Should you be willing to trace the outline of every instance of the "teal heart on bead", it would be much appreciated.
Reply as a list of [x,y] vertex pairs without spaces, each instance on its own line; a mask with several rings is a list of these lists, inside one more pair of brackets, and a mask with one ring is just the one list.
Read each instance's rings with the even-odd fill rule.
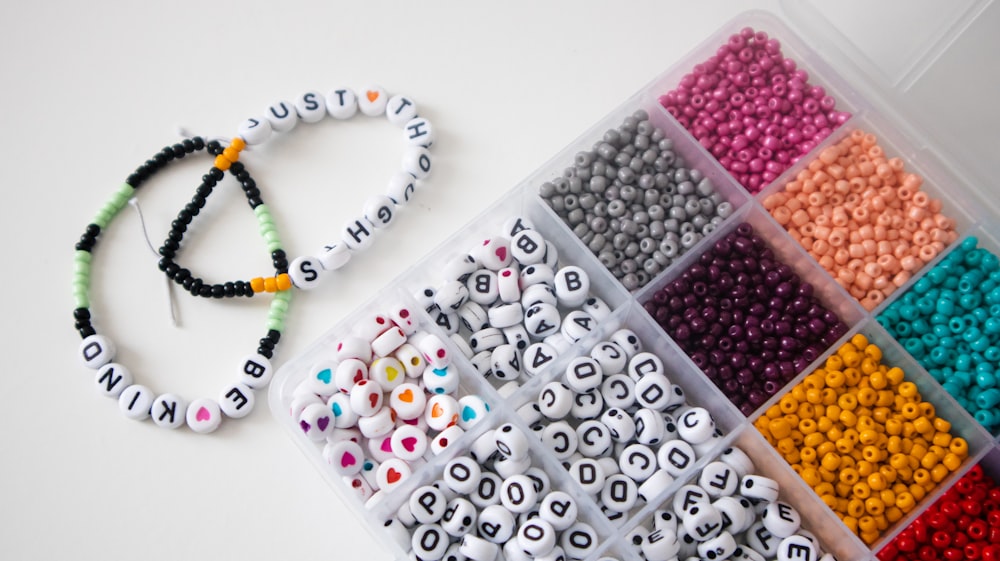
[[462,413],[462,420],[466,422],[476,418],[476,411],[469,406],[464,406]]
[[448,375],[448,371],[446,367],[441,369],[433,369],[433,373],[438,376],[440,377],[444,377]]
[[333,411],[334,415],[338,417],[342,415],[342,409],[339,403],[333,403],[331,407],[332,411]]
[[332,376],[332,371],[328,368],[322,370],[316,374],[316,378],[326,384],[330,383]]

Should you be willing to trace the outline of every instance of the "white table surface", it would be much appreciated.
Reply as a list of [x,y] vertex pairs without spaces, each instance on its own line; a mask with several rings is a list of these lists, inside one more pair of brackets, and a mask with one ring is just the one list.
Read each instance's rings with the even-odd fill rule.
[[[508,190],[741,10],[759,6],[779,12],[775,2],[504,2],[366,3],[361,2],[182,2],[7,2],[0,6],[1,184],[8,202],[4,213],[6,320],[2,329],[3,379],[0,404],[0,559],[389,559],[278,426],[259,391],[257,411],[209,436],[124,420],[114,402],[96,394],[92,372],[78,363],[70,287],[74,244],[108,195],[146,158],[177,139],[177,126],[203,135],[232,136],[239,122],[278,99],[292,99],[303,91],[376,84],[414,98],[437,129],[434,176],[373,248],[316,291],[296,294],[275,362],[281,365]],[[120,358],[145,385],[186,396],[213,396],[234,377],[235,364],[264,334],[265,302],[204,301],[175,291],[181,327],[171,326],[164,280],[147,248],[134,209],[126,208],[98,242],[92,303],[98,329],[120,344]],[[357,212],[367,195],[381,192],[401,153],[398,132],[358,120],[302,127],[243,157],[272,208],[290,256],[313,252]],[[231,188],[213,196],[179,259],[216,280],[253,277],[268,271],[269,261],[241,193]],[[167,170],[139,191],[151,240],[158,246],[178,209],[188,200],[210,161],[201,155]],[[958,111],[950,98],[921,93],[921,113],[967,118],[940,123],[942,134],[977,135],[976,146],[996,147],[996,112],[987,106]],[[865,48],[874,61],[895,61],[898,29],[890,25]],[[839,20],[865,31],[865,2],[849,2],[838,9]],[[948,70],[959,79],[983,79],[983,65],[963,67],[960,61]],[[905,3],[917,15],[931,3]],[[987,38],[994,54],[998,43],[995,33]],[[997,85],[995,68],[985,83]]]

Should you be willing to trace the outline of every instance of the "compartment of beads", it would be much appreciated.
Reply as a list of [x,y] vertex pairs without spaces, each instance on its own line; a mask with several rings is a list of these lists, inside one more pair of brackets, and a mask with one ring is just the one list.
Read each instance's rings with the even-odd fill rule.
[[961,471],[988,451],[992,443],[988,434],[875,322],[869,319],[834,349],[753,421],[758,429],[813,490],[866,544],[881,544],[901,520],[907,519],[956,480]]
[[677,481],[667,497],[644,508],[640,516],[625,528],[623,540],[637,558],[652,559],[688,558],[753,560],[765,558],[794,559],[829,559],[824,552],[839,559],[864,559],[869,550],[811,496],[811,492],[795,474],[784,468],[774,451],[754,430],[741,428],[727,441],[724,449],[700,463],[697,469]]

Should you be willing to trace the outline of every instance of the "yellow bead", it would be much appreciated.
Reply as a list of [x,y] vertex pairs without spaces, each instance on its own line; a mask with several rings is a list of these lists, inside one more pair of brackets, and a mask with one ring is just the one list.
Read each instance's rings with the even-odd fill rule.
[[968,443],[964,438],[956,437],[950,441],[948,448],[950,452],[955,454],[964,460],[968,455]]
[[239,157],[239,150],[235,149],[231,146],[224,149],[222,153],[222,156],[231,162],[236,162]]
[[[842,521],[852,532],[857,533],[858,525],[858,520],[856,517],[845,515],[842,519]],[[860,510],[863,514],[863,504]]]
[[283,273],[278,275],[276,280],[277,284],[277,289],[282,292],[291,288],[292,284],[290,277],[287,273]]
[[920,465],[924,468],[930,470],[939,463],[939,457],[935,454],[931,452],[928,452],[922,456],[920,460]]
[[901,408],[901,415],[907,420],[911,421],[919,417],[920,413],[919,408],[916,403],[905,403]]
[[932,403],[925,401],[921,401],[918,405],[920,410],[920,414],[930,420],[934,419],[936,415],[936,411],[934,406]]
[[799,405],[798,401],[790,395],[786,394],[779,401],[778,405],[780,410],[785,414],[795,413],[797,410]]
[[798,425],[798,429],[805,437],[809,435],[813,434],[817,432],[818,428],[817,424],[815,420],[811,418],[803,418]]
[[799,474],[806,483],[808,485],[811,487],[815,487],[822,483],[822,481],[816,469],[812,468],[807,468],[802,470]]
[[859,432],[859,443],[865,446],[871,446],[876,444],[879,439],[879,433],[873,428],[869,428],[861,429],[861,425],[873,426],[870,416],[864,418],[859,418],[857,425]]
[[817,414],[815,405],[810,403],[800,403],[796,411],[797,416],[801,419],[814,419]]
[[828,370],[824,379],[826,387],[837,389],[843,387],[846,381],[846,378],[843,372],[839,370]]
[[853,350],[850,350],[840,355],[843,361],[843,363],[845,368],[852,369],[856,369],[860,364],[863,355]]
[[867,345],[864,350],[865,355],[877,363],[880,363],[883,355],[881,349],[875,345]]
[[871,490],[867,483],[863,482],[858,482],[852,486],[852,490],[851,493],[854,498],[865,500],[871,495]]
[[826,440],[818,445],[814,446],[817,450],[817,454],[821,457],[825,456],[826,454],[836,452],[836,446],[832,441]]
[[246,143],[242,138],[238,136],[233,138],[230,142],[230,147],[231,147],[238,151],[242,151],[246,147]]
[[[923,499],[926,495],[926,489],[922,486],[918,484],[913,484],[909,486],[909,491],[913,498],[918,502]],[[898,504],[899,499],[897,499]]]
[[839,477],[840,482],[852,486],[856,484],[859,479],[859,475],[857,471],[852,468],[841,470]]
[[815,448],[807,447],[800,447],[799,450],[800,461],[812,464],[816,462],[816,452]]
[[876,491],[884,491],[887,487],[887,483],[885,477],[879,472],[874,472],[867,476],[867,483],[871,490]]
[[831,494],[820,495],[821,500],[831,509],[836,509],[838,502],[837,497]]
[[835,495],[836,492],[834,486],[829,482],[825,481],[815,486],[814,485],[814,490],[817,494],[821,496],[826,495]]
[[949,433],[951,429],[951,423],[946,420],[942,418],[935,418],[933,421],[934,426],[937,431],[945,433]]
[[895,482],[897,478],[897,473],[895,469],[891,465],[887,464],[882,464],[879,468],[879,472],[888,484],[891,484]]
[[926,469],[924,468],[914,469],[913,476],[913,481],[918,485],[923,486],[931,481],[931,473]]
[[943,456],[941,462],[945,467],[951,471],[957,471],[961,465],[962,459],[957,455],[953,453],[949,452]]
[[884,390],[888,385],[888,380],[884,373],[877,371],[872,373],[869,377],[869,382],[872,389],[877,390]]
[[913,398],[918,396],[917,386],[912,382],[907,381],[900,383],[897,389],[897,393],[906,398]]
[[214,163],[215,167],[223,171],[228,170],[233,162],[225,157],[221,154],[216,156]]
[[914,497],[909,491],[896,494],[896,499],[895,506],[899,508],[903,513],[907,513],[912,510],[916,503]]
[[259,293],[264,291],[264,279],[261,277],[257,277],[250,280],[250,286],[254,293]]
[[927,434],[934,432],[933,424],[925,415],[917,418],[913,420],[914,427],[917,432],[921,434]]
[[876,497],[871,497],[865,500],[865,508],[866,512],[874,516],[878,516],[883,514],[885,509],[885,505],[880,498]]
[[792,439],[788,438],[784,438],[777,441],[776,447],[780,453],[784,454],[788,454],[796,450],[797,447]]
[[841,370],[843,367],[843,361],[841,357],[837,354],[833,354],[828,357],[825,364],[825,369],[829,371],[830,370]]
[[857,422],[857,415],[852,411],[844,409],[840,414],[839,419],[841,423],[848,427],[854,427]]
[[864,350],[868,347],[870,343],[866,336],[860,333],[858,333],[851,337],[850,342],[856,349],[860,350]]
[[806,389],[803,384],[800,383],[792,388],[792,389],[789,393],[792,397],[801,403],[805,401],[805,391]]
[[855,498],[848,501],[847,512],[848,516],[855,518],[859,518],[859,517],[864,515],[866,511],[865,508],[864,501],[860,499]]
[[904,512],[897,506],[887,507],[884,515],[887,521],[886,525],[894,523],[900,520],[904,516]]
[[948,467],[944,465],[939,463],[930,469],[931,479],[934,484],[939,483],[945,479],[951,472]]
[[855,387],[859,385],[862,378],[862,373],[858,368],[854,367],[844,368],[843,372],[846,380],[846,384],[850,387]]
[[836,403],[838,395],[836,390],[832,388],[825,388],[821,391],[822,405],[827,406],[832,405]]
[[768,429],[773,437],[779,440],[787,438],[791,432],[791,427],[785,419],[781,418],[772,418],[768,424]]
[[946,432],[937,432],[932,436],[932,441],[935,445],[947,448],[952,440],[952,436]]
[[877,391],[870,387],[858,389],[857,396],[858,403],[863,406],[868,407],[875,405],[878,395]]
[[886,372],[886,376],[890,384],[894,386],[898,385],[902,382],[904,378],[904,374],[903,370],[898,367],[893,367]]
[[850,393],[846,393],[840,396],[839,396],[837,404],[843,410],[852,411],[856,409],[858,404],[856,396]]
[[269,293],[276,292],[276,280],[272,277],[268,277],[264,279],[264,290]]
[[896,501],[896,496],[895,492],[890,489],[884,489],[879,492],[879,497],[886,506],[888,508],[894,506]]
[[895,395],[891,390],[882,390],[878,391],[878,397],[876,402],[876,406],[881,407],[892,407],[895,402]]
[[878,371],[878,362],[869,357],[863,358],[859,367],[863,374],[868,375]]
[[821,465],[823,468],[832,471],[836,471],[841,464],[841,460],[840,456],[834,453],[828,453],[822,456]]
[[876,531],[877,532],[862,532],[858,534],[860,538],[864,541],[866,545],[870,545],[876,542],[880,536],[880,533]]
[[818,405],[823,403],[823,394],[821,389],[815,388],[810,388],[805,391],[805,398],[807,403],[814,405]]
[[878,532],[877,523],[874,517],[869,515],[859,517],[858,523],[858,527],[860,532]]
[[866,478],[871,474],[876,472],[875,465],[871,462],[864,460],[857,462],[856,469],[860,478]]

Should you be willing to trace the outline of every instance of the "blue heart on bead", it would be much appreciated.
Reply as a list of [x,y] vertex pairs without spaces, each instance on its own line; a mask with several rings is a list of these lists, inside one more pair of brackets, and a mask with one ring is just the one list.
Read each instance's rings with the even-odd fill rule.
[[462,420],[467,422],[475,418],[477,415],[475,410],[468,406],[464,406],[462,413]]
[[338,417],[342,415],[342,409],[339,403],[333,403],[331,407],[333,414]]
[[331,370],[328,368],[322,370],[316,374],[316,378],[326,384],[330,383],[332,375]]
[[440,377],[444,377],[448,375],[448,371],[446,367],[441,369],[433,369],[433,373],[438,376]]

